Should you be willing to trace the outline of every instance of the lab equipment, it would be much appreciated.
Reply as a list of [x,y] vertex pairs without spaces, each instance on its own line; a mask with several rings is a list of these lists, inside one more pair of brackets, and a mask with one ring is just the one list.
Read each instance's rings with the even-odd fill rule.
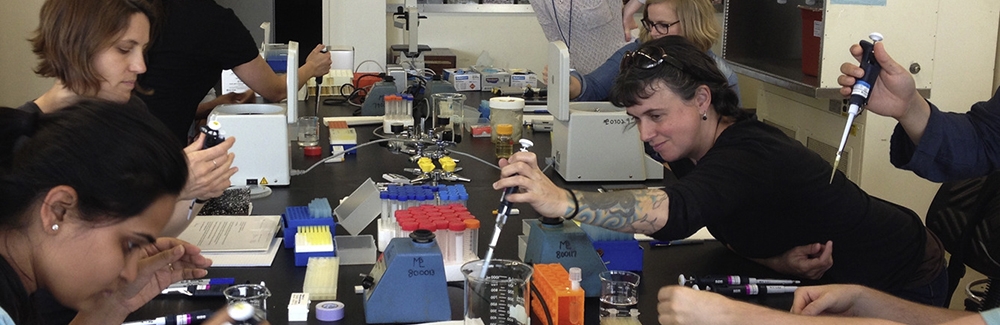
[[633,272],[618,270],[611,270],[609,271],[601,272],[599,276],[601,280],[601,291],[600,300],[602,304],[602,309],[614,309],[620,312],[629,310],[638,303],[637,287],[640,280],[640,276]]
[[433,105],[434,103],[431,128],[435,130],[441,130],[443,140],[457,143],[461,142],[462,136],[464,132],[464,104],[466,97],[465,95],[456,93],[439,93],[431,95]]
[[580,268],[571,268],[569,272],[561,265],[557,263],[551,264],[535,264],[531,283],[538,290],[531,293],[531,310],[537,319],[541,320],[543,325],[555,325],[559,324],[576,325],[583,324],[584,312],[584,292],[578,283],[582,278]]
[[319,118],[316,116],[303,116],[298,119],[297,127],[298,133],[297,139],[299,147],[308,147],[317,146],[319,139]]
[[183,280],[172,284],[161,291],[161,294],[178,294],[190,296],[223,296],[223,290],[235,282],[235,278],[207,278],[203,279]]
[[[315,90],[315,104],[314,115],[319,117],[319,109],[322,102],[321,97],[321,89],[324,77],[325,76],[319,76],[315,78],[316,87]],[[324,45],[320,52],[323,53],[328,53],[328,47]]]
[[205,125],[200,128],[200,132],[205,134],[205,138],[203,144],[203,149],[211,148],[221,143],[225,140],[225,132],[221,128],[221,123],[216,120],[211,120]]
[[307,267],[303,284],[302,292],[315,299],[337,299],[337,283],[339,275],[339,257],[309,257],[307,263]]
[[555,169],[566,181],[640,181],[663,178],[663,165],[645,154],[637,128],[627,127],[632,121],[623,108],[616,107],[607,102],[569,102],[569,50],[562,41],[551,42],[549,49],[549,74],[547,108],[554,118],[551,133],[552,144],[551,155],[556,158]]
[[441,252],[433,233],[425,229],[419,229],[411,233],[410,238],[396,238],[391,241],[382,257],[362,283],[366,290],[364,296],[365,319],[367,323],[418,323],[450,320],[451,313]]
[[696,276],[685,277],[683,273],[678,276],[678,284],[686,286],[697,285],[705,286],[706,285],[730,285],[753,284],[798,284],[802,282],[800,280],[780,279],[761,279],[752,277],[748,277],[736,275],[722,276],[710,276],[694,277]]
[[421,52],[431,51],[430,46],[418,44],[418,35],[419,19],[426,19],[426,16],[420,16],[418,11],[417,0],[404,0],[405,10],[403,6],[397,7],[397,11],[393,14],[393,24],[396,28],[400,28],[408,31],[407,44],[400,44],[389,46],[393,52],[400,52],[407,58],[411,59],[411,65],[415,68],[423,68],[423,64],[422,60],[412,60],[421,56]]
[[[267,307],[267,299],[272,293],[262,284],[244,284],[231,286],[224,291],[228,306],[228,311],[232,317],[239,322],[235,325],[244,324],[254,324],[252,323],[239,323],[240,320],[245,321],[251,318],[262,320],[266,319]],[[249,314],[250,317],[238,318],[233,315],[234,309],[242,315]]]
[[496,139],[494,142],[496,156],[498,159],[505,158],[509,158],[513,153],[513,142],[512,138],[513,126],[510,124],[500,124],[496,126]]
[[579,267],[582,272],[582,278],[581,285],[587,297],[598,297],[600,293],[600,273],[608,270],[586,233],[575,223],[571,221],[567,222],[560,218],[524,219],[526,242],[523,261],[530,264],[549,263],[558,263],[566,267]]
[[[226,135],[235,137],[239,139],[230,150],[235,156],[232,166],[238,166],[239,170],[229,179],[233,185],[288,185],[290,174],[290,157],[288,127],[289,122],[286,122],[286,108],[275,104],[227,104],[218,106],[211,114],[208,120],[214,120],[226,127]],[[297,118],[291,122],[297,122]]]
[[[714,292],[725,295],[736,296],[761,295],[768,294],[793,293],[799,286],[772,285],[755,284],[748,284],[744,285],[708,285],[704,286],[704,290]],[[698,285],[694,285],[693,288],[700,290]]]
[[307,266],[309,259],[313,257],[332,257],[336,255],[332,235],[333,229],[327,225],[315,225],[311,226],[299,226],[294,236],[295,246],[295,266]]
[[523,112],[525,104],[523,98],[511,97],[494,97],[489,100],[490,112],[490,123],[492,130],[494,130],[491,140],[495,143],[497,141],[498,133],[497,131],[500,124],[509,124],[513,127],[511,135],[511,139],[520,139],[522,136]]
[[465,276],[465,299],[464,324],[469,325],[478,324],[505,325],[525,325],[529,323],[530,302],[529,283],[534,272],[531,266],[524,263],[511,260],[497,259],[492,261],[480,260],[469,262],[462,266],[461,271]]
[[[325,198],[316,198],[306,206],[288,206],[282,216],[282,221],[283,233],[286,238],[295,238],[297,232],[300,227],[309,226],[327,226],[331,229],[335,229],[336,225],[330,208],[329,201]],[[284,248],[295,248],[296,240],[284,240]]]
[[368,116],[377,116],[387,114],[386,105],[384,97],[387,95],[393,95],[397,93],[396,85],[392,76],[385,76],[382,81],[376,82],[366,96],[361,109],[361,115]]
[[[519,189],[516,187],[511,187],[505,188],[501,196],[493,234],[484,260],[486,265],[488,265],[493,255],[493,252],[499,238],[502,229],[510,212],[511,204],[506,198],[509,195],[517,191]],[[533,146],[533,142],[526,139],[520,139],[521,148],[520,151],[527,152],[527,149]],[[481,277],[485,279],[488,268],[482,268],[482,272]]]
[[[876,82],[878,75],[881,71],[881,67],[874,55],[874,43],[862,40],[858,43],[862,48],[862,55],[860,61],[860,66],[864,71],[864,75],[861,79],[857,79],[852,88],[847,115],[847,120],[836,155],[830,180],[831,185],[835,175],[854,120],[861,112],[862,108],[867,104],[870,93]],[[872,41],[876,43],[883,40],[883,36],[880,33],[874,32],[868,36]]]
[[182,325],[200,323],[211,316],[214,311],[206,309],[204,310],[200,310],[189,313],[176,315],[170,315],[153,319],[147,320],[123,323],[122,325]]

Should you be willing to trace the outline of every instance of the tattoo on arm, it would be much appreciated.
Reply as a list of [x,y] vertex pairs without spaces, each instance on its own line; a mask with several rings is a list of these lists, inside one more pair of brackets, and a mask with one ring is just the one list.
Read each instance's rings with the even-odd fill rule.
[[665,192],[658,190],[642,189],[644,190],[615,191],[606,193],[586,192],[576,192],[579,205],[576,220],[586,223],[621,232],[651,234],[663,227],[667,221],[668,198]]

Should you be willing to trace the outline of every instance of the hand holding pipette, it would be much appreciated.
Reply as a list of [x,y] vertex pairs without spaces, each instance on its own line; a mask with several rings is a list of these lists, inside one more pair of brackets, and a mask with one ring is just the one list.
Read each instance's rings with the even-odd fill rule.
[[[862,39],[859,43],[863,50],[860,62],[860,67],[865,71],[864,75],[861,79],[857,79],[852,89],[851,95],[849,99],[849,106],[847,114],[847,121],[845,127],[836,155],[830,179],[831,184],[838,168],[843,151],[854,120],[866,103],[873,87],[881,70],[881,66],[876,59],[874,53],[874,44]],[[883,40],[883,36],[878,32],[868,35],[873,42],[878,42]]]
[[[518,191],[518,187],[514,186],[505,188],[501,196],[500,205],[497,210],[497,214],[494,231],[485,257],[481,272],[481,278],[485,278],[491,261],[494,249],[498,241],[499,236],[508,216],[511,211],[511,202],[507,201],[507,196]],[[521,146],[520,151],[527,152],[527,149],[533,146],[533,142],[527,139],[522,139],[518,141]]]

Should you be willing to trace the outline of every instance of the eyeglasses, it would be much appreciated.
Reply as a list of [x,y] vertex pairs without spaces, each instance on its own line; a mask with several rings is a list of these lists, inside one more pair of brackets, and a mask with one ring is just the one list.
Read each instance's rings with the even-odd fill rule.
[[643,25],[646,30],[651,32],[655,29],[658,33],[662,34],[666,34],[669,32],[669,28],[674,25],[680,23],[680,20],[670,23],[659,23],[653,22],[647,19],[642,19],[641,21]]
[[[637,51],[629,51],[624,54],[620,64],[620,72],[634,66],[646,70],[656,67],[665,62],[671,66],[683,72],[683,64],[675,58],[663,52],[662,48],[656,47],[651,47]],[[658,53],[648,53],[644,51],[655,51]]]

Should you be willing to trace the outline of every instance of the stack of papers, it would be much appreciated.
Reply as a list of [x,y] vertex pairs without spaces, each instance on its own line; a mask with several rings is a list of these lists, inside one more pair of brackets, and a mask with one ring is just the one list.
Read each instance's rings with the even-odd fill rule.
[[281,243],[282,238],[275,237],[282,217],[275,215],[251,215],[249,216],[199,216],[177,237],[201,248],[202,255],[213,260],[213,267],[239,267],[270,266]]

